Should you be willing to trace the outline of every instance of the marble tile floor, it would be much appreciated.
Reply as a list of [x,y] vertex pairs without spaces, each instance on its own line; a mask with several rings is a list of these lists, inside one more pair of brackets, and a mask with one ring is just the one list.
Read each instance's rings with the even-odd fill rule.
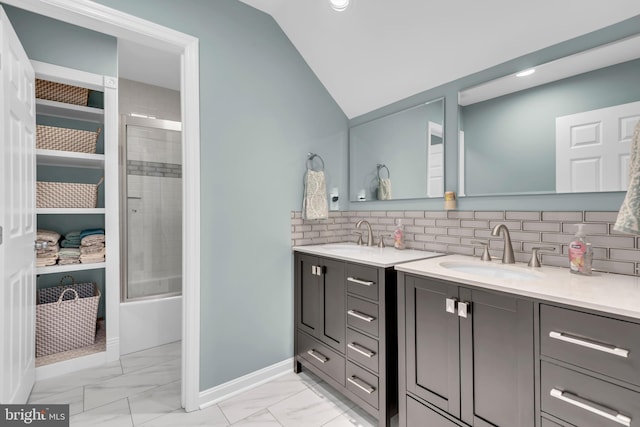
[[70,404],[71,427],[129,427],[133,426],[156,427],[221,426],[270,427],[377,427],[376,420],[310,372],[305,371],[297,375],[291,372],[229,399],[199,411],[185,413],[180,404],[180,341],[147,350],[123,356],[121,360],[98,368],[90,369],[38,382],[34,386],[29,403]]

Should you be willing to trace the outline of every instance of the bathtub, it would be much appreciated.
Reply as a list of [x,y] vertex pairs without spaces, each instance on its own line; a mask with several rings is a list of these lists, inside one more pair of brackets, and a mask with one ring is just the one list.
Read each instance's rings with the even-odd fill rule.
[[120,303],[120,351],[121,355],[127,354],[176,341],[181,340],[182,336],[182,296],[175,296],[126,302]]

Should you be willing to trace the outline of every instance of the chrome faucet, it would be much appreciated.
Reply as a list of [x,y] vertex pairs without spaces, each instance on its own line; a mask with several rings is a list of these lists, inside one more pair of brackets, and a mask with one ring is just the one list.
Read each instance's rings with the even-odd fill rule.
[[511,240],[509,230],[505,224],[498,224],[493,228],[491,232],[491,236],[495,236],[502,235],[504,239],[504,245],[502,261],[503,264],[514,264],[515,262],[514,254]]
[[356,227],[358,230],[363,223],[367,226],[368,235],[367,240],[367,246],[374,246],[373,239],[373,235],[370,223],[363,219],[359,221],[358,220]]

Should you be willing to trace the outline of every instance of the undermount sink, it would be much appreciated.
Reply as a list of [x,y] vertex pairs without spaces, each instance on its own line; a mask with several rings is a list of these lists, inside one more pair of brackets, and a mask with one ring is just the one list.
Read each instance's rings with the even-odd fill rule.
[[524,268],[497,264],[487,264],[444,261],[439,264],[442,267],[457,272],[471,274],[481,276],[517,280],[532,280],[542,278],[541,274],[526,270]]

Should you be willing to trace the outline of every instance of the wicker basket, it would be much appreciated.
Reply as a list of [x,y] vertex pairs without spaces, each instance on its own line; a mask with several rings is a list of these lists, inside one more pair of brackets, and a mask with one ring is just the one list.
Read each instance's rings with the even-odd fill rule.
[[102,128],[98,128],[97,131],[90,131],[49,126],[41,125],[37,125],[36,130],[36,149],[56,150],[83,153],[95,153],[97,141]]
[[[69,285],[63,285],[38,291],[36,310],[36,357],[40,357],[87,346],[95,343],[96,326],[98,306],[101,295],[95,283],[76,284],[71,276],[65,276],[61,279],[60,284],[67,277],[71,277],[73,284]],[[90,296],[80,298],[80,294],[86,294],[87,286],[92,289]],[[73,299],[67,299],[70,294]]]
[[36,79],[36,98],[77,105],[87,106],[88,104],[89,89],[40,79]]
[[36,208],[97,208],[98,188],[102,183],[105,178],[101,178],[97,184],[88,184],[36,181]]

